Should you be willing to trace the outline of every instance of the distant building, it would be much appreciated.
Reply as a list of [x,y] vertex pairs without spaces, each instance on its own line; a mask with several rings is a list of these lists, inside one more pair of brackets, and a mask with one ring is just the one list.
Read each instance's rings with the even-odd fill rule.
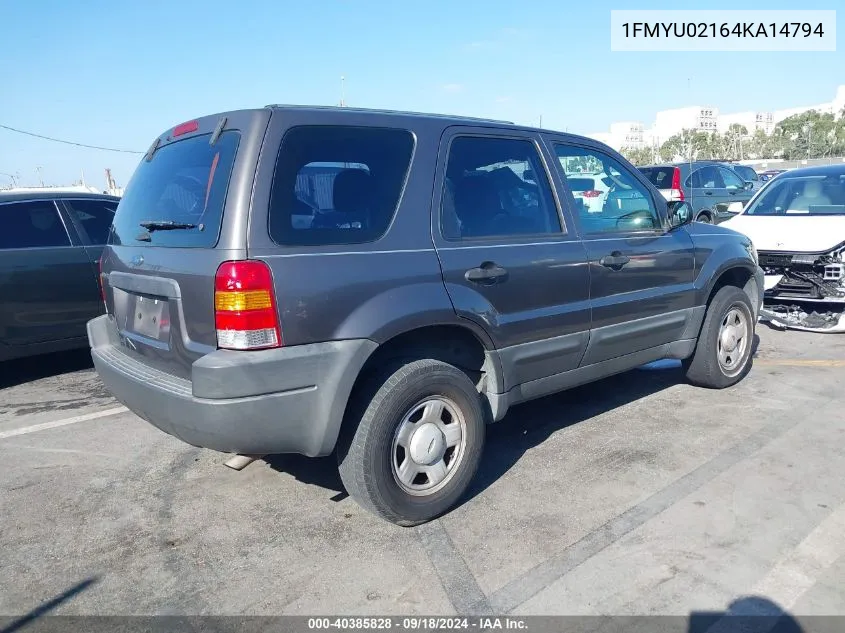
[[813,110],[839,116],[845,107],[845,85],[840,85],[837,89],[834,99],[830,102],[811,106],[805,106],[773,111],[750,111],[727,114],[720,114],[718,109],[712,106],[691,106],[657,112],[652,126],[647,128],[642,123],[626,121],[612,123],[608,132],[601,132],[587,135],[618,150],[625,147],[638,148],[659,146],[671,137],[685,130],[693,130],[724,133],[734,124],[738,124],[746,128],[749,134],[753,134],[756,130],[761,130],[768,134],[772,132],[777,123],[791,116]]
[[649,145],[660,145],[673,136],[684,130],[696,130],[706,132],[717,132],[718,120],[718,109],[711,106],[691,106],[658,112],[653,125],[646,134],[649,140]]

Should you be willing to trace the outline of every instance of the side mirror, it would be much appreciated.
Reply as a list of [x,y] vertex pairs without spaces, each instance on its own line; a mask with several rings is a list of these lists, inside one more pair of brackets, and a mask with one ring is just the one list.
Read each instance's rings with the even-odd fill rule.
[[754,182],[752,181],[745,181],[744,184],[744,190],[746,190],[747,191],[752,189],[754,185]]
[[683,226],[692,222],[693,216],[693,210],[689,203],[685,201],[670,201],[667,203],[669,214],[671,228],[677,228]]
[[531,169],[526,169],[523,173],[523,180],[527,181],[536,182],[535,176],[533,170]]
[[741,213],[744,207],[743,203],[739,201],[735,201],[737,202],[732,202],[728,205],[726,210],[730,213],[735,214]]

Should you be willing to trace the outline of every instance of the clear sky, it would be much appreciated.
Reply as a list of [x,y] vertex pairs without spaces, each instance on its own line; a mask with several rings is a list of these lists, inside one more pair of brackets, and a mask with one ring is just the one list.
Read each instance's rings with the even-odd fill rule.
[[[98,146],[145,150],[158,134],[177,123],[204,114],[271,103],[336,104],[340,99],[340,76],[345,75],[347,105],[452,113],[501,118],[548,127],[582,133],[604,131],[613,120],[639,120],[649,124],[658,110],[689,105],[713,105],[723,112],[776,109],[831,101],[837,84],[845,84],[845,43],[840,35],[836,53],[611,53],[609,36],[610,10],[702,8],[837,9],[837,32],[844,33],[845,6],[838,0],[757,0],[738,6],[737,0],[648,1],[486,0],[237,0],[83,0],[9,0],[0,4],[3,35],[0,43],[0,124]],[[19,173],[23,184],[38,184],[37,165],[47,184],[68,184],[84,175],[88,183],[104,187],[103,168],[111,167],[119,185],[125,185],[139,159],[134,155],[85,150],[22,136],[0,129],[0,173]]]

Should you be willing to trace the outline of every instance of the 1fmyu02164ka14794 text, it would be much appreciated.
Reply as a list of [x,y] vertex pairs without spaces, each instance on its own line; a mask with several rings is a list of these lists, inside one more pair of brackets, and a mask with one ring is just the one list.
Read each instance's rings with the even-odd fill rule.
[[782,10],[758,11],[736,10],[719,11],[709,10],[613,10],[611,14],[611,50],[622,52],[671,51],[726,52],[757,51],[836,51],[836,10]]

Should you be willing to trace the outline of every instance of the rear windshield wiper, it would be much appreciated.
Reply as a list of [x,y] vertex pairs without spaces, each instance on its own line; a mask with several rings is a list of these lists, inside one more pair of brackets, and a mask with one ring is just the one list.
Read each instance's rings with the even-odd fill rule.
[[197,225],[192,223],[186,223],[169,220],[151,220],[140,222],[139,225],[150,232],[158,230],[173,230],[197,228]]

